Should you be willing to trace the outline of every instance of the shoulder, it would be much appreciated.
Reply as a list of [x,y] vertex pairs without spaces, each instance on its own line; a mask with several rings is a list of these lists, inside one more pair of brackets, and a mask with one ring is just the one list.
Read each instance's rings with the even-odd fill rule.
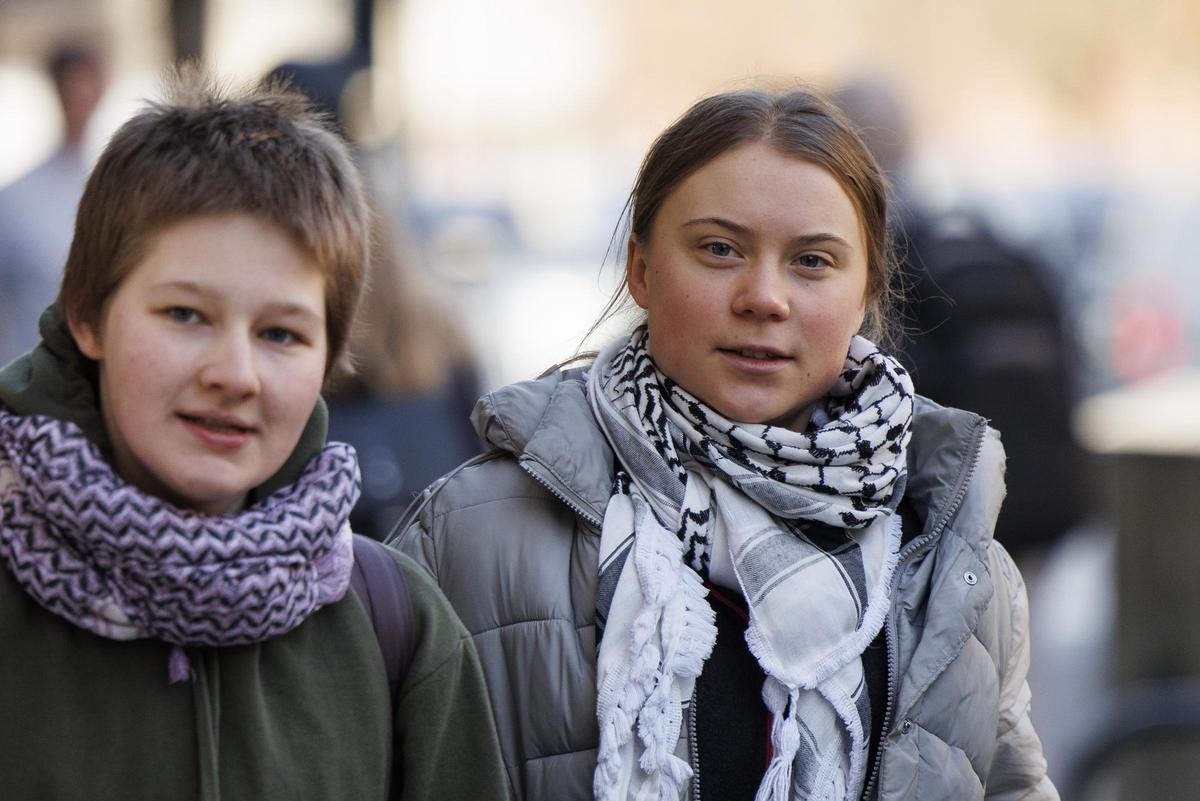
[[[612,491],[613,455],[591,412],[581,370],[572,370],[509,386],[483,396],[472,415],[477,429],[491,450],[461,465],[430,486],[414,501],[397,527],[393,542],[408,553],[417,546],[429,555],[443,547],[487,547],[486,540],[506,550],[512,537],[528,538],[572,527],[577,513],[598,521]],[[414,544],[417,539],[426,540],[422,547]],[[417,560],[428,566],[428,558]]]
[[543,501],[552,497],[546,488],[536,482],[528,472],[520,466],[518,457],[502,451],[490,451],[464,463],[428,488],[424,503],[419,505],[419,518],[426,527],[432,529],[449,516],[468,511],[474,507],[518,503],[523,500]]
[[563,503],[519,465],[516,457],[500,451],[491,451],[468,461],[437,481],[416,498],[397,526],[389,544],[416,559],[417,563],[426,569],[467,556],[477,548],[484,548],[491,557],[499,556],[505,546],[502,540],[540,510],[561,508]]
[[389,547],[389,552],[399,567],[411,603],[414,649],[412,663],[406,675],[406,683],[418,683],[428,676],[444,668],[446,663],[461,658],[462,652],[470,649],[470,635],[444,595],[428,573],[409,556]]
[[926,533],[948,534],[952,539],[964,540],[980,555],[991,540],[1005,490],[1004,474],[1006,458],[999,434],[981,415],[943,406],[918,395],[907,456],[908,472],[905,498],[921,519]]
[[[565,429],[568,433],[584,422],[591,423],[591,410],[588,402],[584,368],[556,371],[536,379],[510,384],[486,394],[479,399],[472,414],[472,421],[479,435],[493,448],[517,455],[523,453],[539,440]],[[551,442],[542,447],[554,447]]]

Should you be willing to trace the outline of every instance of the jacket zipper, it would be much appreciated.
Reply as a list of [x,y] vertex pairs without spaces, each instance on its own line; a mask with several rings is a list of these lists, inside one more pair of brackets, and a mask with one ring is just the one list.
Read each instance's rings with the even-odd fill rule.
[[691,782],[691,795],[692,801],[701,801],[697,727],[697,688],[694,684],[691,702],[688,731],[689,745],[689,757],[693,771],[693,776]]
[[577,515],[598,529],[602,527],[602,520],[580,502],[568,496],[565,490],[560,488],[556,483],[541,475],[530,458],[520,458],[517,463],[538,483],[566,505]]
[[[581,504],[568,496],[556,483],[541,475],[530,459],[521,459],[517,462],[537,483],[545,488],[561,501],[577,515],[597,528],[602,527],[602,520]],[[689,759],[693,772],[691,783],[691,801],[701,801],[697,727],[697,689],[693,687],[688,725],[688,737]]]
[[[938,538],[965,498],[966,490],[981,455],[983,438],[987,429],[986,420],[980,417],[975,421],[971,444],[971,458],[965,470],[961,473],[951,500],[931,531],[908,544],[899,556],[890,591],[894,594],[901,571],[915,556]],[[896,612],[894,606],[886,619],[885,630],[888,682],[884,716],[880,739],[870,775],[860,799],[864,801],[870,801],[878,778],[887,736],[892,722],[897,689],[896,664],[898,660]]]

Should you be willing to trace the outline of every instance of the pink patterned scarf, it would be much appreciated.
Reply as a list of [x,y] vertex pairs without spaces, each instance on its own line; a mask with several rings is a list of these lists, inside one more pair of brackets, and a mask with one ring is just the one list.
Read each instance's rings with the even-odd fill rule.
[[0,555],[19,584],[45,608],[78,626],[106,638],[124,640],[151,637],[173,644],[169,673],[172,683],[187,678],[190,671],[183,647],[240,645],[259,642],[292,630],[319,608],[339,600],[347,590],[353,559],[349,514],[359,495],[359,475],[353,448],[332,442],[307,464],[300,478],[238,514],[220,517],[179,509],[124,482],[75,424],[37,415],[19,416],[0,409]]

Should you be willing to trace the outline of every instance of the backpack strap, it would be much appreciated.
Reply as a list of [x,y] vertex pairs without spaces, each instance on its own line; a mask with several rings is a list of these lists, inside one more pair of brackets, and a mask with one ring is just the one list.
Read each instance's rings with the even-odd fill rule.
[[380,542],[356,533],[353,538],[354,564],[351,575],[350,584],[370,618],[385,664],[394,709],[397,695],[404,676],[412,659],[414,647],[412,602],[404,575],[391,550]]

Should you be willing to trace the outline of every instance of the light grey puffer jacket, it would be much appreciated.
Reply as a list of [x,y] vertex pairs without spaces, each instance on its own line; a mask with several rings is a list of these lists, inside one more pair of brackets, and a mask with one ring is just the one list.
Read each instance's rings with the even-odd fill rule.
[[[431,572],[473,636],[487,680],[514,798],[526,801],[590,800],[598,737],[595,715],[595,604],[600,523],[611,493],[614,457],[587,403],[580,369],[508,386],[483,398],[476,407],[474,424],[493,449],[434,484],[411,507],[392,542]],[[868,793],[881,801],[1049,800],[1059,798],[1048,777],[1040,743],[1029,720],[1027,603],[1023,583],[1009,556],[991,537],[1003,493],[1003,451],[997,434],[979,416],[940,407],[922,398],[918,400],[909,455],[908,501],[924,523],[902,551],[893,606],[887,622],[889,696],[880,758],[868,777]]]

